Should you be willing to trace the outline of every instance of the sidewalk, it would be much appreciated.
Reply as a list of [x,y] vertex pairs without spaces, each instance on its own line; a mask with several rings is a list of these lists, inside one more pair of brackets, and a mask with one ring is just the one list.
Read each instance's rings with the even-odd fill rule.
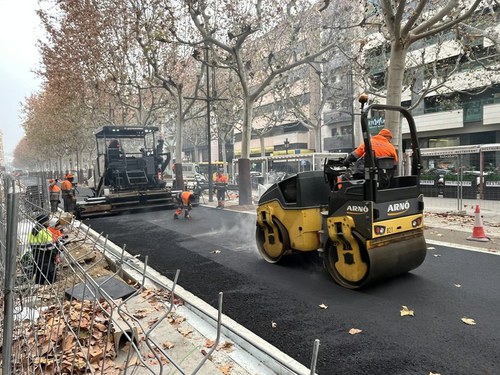
[[[437,242],[445,242],[463,247],[470,247],[500,254],[500,201],[463,199],[461,207],[457,199],[430,197],[425,197],[424,200],[425,223],[426,229],[425,235],[428,242],[432,241]],[[467,238],[472,235],[473,229],[475,225],[475,210],[477,204],[479,207],[483,223],[484,232],[491,240],[487,242],[481,242],[468,240]]]

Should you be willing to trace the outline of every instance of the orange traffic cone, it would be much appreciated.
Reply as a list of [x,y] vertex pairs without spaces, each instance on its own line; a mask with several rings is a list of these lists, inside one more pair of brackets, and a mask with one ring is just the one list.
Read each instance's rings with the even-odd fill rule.
[[475,212],[475,222],[473,230],[473,234],[467,238],[467,240],[471,240],[485,242],[490,241],[490,238],[486,236],[481,218],[479,205],[476,205]]

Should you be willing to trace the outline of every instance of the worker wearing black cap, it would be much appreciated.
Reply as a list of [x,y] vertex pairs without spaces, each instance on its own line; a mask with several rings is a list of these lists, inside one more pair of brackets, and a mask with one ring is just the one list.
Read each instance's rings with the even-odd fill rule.
[[50,217],[45,214],[41,214],[36,217],[36,221],[35,225],[29,234],[28,240],[30,245],[33,257],[35,269],[35,284],[50,284],[54,282],[56,278],[56,263],[59,257],[59,251],[55,245],[55,242],[52,234],[48,229]]

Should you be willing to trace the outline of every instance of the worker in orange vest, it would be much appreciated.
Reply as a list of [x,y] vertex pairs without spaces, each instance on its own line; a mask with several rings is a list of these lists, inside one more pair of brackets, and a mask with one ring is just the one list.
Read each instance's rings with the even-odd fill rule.
[[52,233],[54,241],[61,241],[61,243],[63,239],[69,237],[66,235],[64,235],[62,226],[60,220],[54,217],[55,218],[50,219],[48,228],[47,229]]
[[64,234],[64,230],[61,224],[60,220],[54,217],[54,218],[50,219],[48,229],[52,233],[54,244],[58,251],[58,253],[55,258],[55,263],[58,264],[62,262],[62,257],[63,253],[64,245],[69,235]]
[[[381,157],[390,157],[394,158],[394,165],[396,166],[398,162],[397,152],[392,144],[391,145],[392,134],[390,130],[384,128],[376,135],[371,138],[371,145],[376,158]],[[362,143],[345,159],[344,164],[348,168],[352,162],[356,162],[354,168],[353,175],[362,178],[364,175],[364,166],[365,144]]]
[[217,207],[215,208],[222,209],[225,207],[225,197],[227,190],[227,186],[228,180],[227,176],[224,175],[222,171],[219,170],[216,175],[215,180],[215,186],[214,190],[215,190],[218,203]]
[[49,179],[49,194],[50,208],[51,212],[57,212],[58,204],[60,203],[60,199],[61,189],[58,185],[58,180],[56,179]]
[[192,209],[192,204],[194,203],[195,199],[195,194],[192,192],[188,191],[184,191],[179,193],[178,194],[176,198],[178,203],[178,204],[177,208],[174,214],[174,219],[178,219],[179,217],[182,213],[184,210],[184,215],[185,219],[191,219],[190,212]]
[[62,196],[64,204],[64,211],[74,213],[75,209],[76,197],[76,193],[75,188],[73,184],[74,177],[72,173],[67,173],[65,179],[61,185]]

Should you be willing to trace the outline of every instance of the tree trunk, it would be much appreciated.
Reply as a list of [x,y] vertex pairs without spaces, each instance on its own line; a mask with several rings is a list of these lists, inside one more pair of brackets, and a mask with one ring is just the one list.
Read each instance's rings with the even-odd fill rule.
[[[313,144],[310,146],[317,152],[322,152],[321,137],[321,133],[322,91],[322,86],[319,73],[321,70],[321,66],[316,63],[310,64],[316,68],[314,70],[311,66],[309,70],[309,90],[310,94],[309,105],[309,123],[313,127],[309,129],[312,134],[312,138]],[[319,36],[315,33],[314,38],[315,40],[319,40]],[[319,34],[318,29],[317,34]]]
[[238,163],[239,168],[238,169],[239,199],[239,205],[245,205],[252,204],[252,194],[250,174],[250,147],[252,124],[253,100],[247,97],[244,104],[244,114],[242,130],[242,146],[241,157]]
[[322,141],[322,135],[321,133],[322,125],[321,123],[313,130],[315,137],[315,142],[316,148],[315,146],[315,151],[320,153],[323,152]]
[[[389,105],[395,105],[400,106],[402,95],[401,89],[403,86],[403,80],[405,69],[405,63],[407,51],[407,48],[398,41],[393,41],[391,45],[391,53],[388,71],[387,84],[387,98],[386,103]],[[401,118],[401,113],[394,111],[387,111],[385,115],[385,128],[389,129],[393,134],[392,142],[398,152],[398,157],[400,161],[399,165],[401,166],[402,149]]]
[[177,98],[177,114],[176,123],[175,146],[175,155],[176,163],[181,163],[182,161],[182,109],[181,104],[182,106],[182,100],[181,98]]
[[193,154],[193,161],[194,163],[198,163],[199,159],[199,149],[197,145],[196,144],[192,147],[194,147]]
[[226,142],[224,138],[222,141],[221,139],[221,149],[222,157],[221,159],[223,163],[224,172],[227,176],[228,172],[227,163],[226,146]]
[[179,168],[175,168],[176,186],[177,189],[184,189],[184,185],[182,169],[182,127],[183,123],[182,104],[182,96],[178,94],[177,101],[177,111],[175,143],[175,157],[176,161],[175,164],[179,164]]

